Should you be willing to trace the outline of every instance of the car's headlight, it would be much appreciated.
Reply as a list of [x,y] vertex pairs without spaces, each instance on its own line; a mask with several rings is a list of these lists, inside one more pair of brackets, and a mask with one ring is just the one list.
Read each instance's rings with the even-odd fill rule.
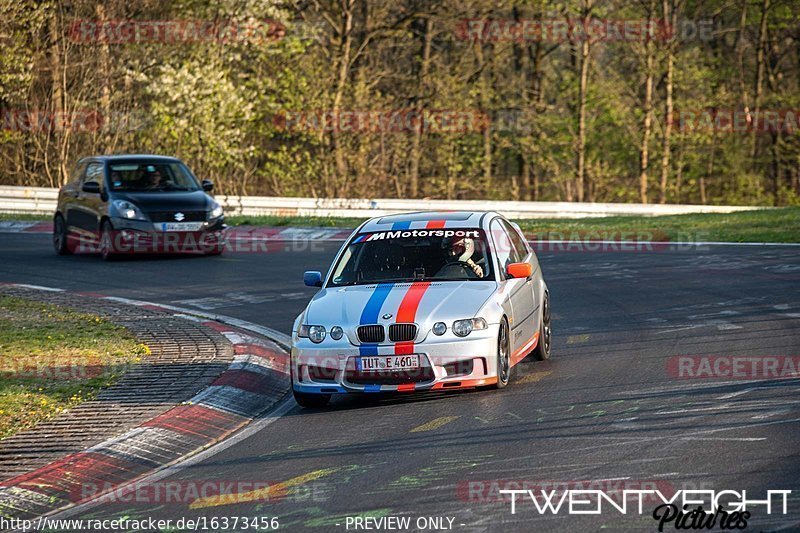
[[432,330],[435,335],[440,336],[444,334],[446,332],[447,328],[446,324],[443,322],[438,322],[433,325]]
[[221,217],[223,214],[223,207],[218,204],[214,204],[214,206],[211,210],[209,214],[209,218],[213,219]]
[[324,326],[316,325],[301,325],[298,332],[298,337],[303,338],[309,338],[312,342],[319,343],[323,341],[326,335],[326,331]]
[[147,219],[140,209],[131,202],[123,200],[115,200],[112,204],[120,217],[133,220],[147,220]]
[[343,337],[343,329],[339,326],[335,326],[331,328],[330,333],[331,338],[338,341],[339,340]]
[[453,324],[453,332],[456,336],[463,337],[467,336],[474,330],[482,330],[487,328],[487,323],[484,318],[478,318],[457,320]]

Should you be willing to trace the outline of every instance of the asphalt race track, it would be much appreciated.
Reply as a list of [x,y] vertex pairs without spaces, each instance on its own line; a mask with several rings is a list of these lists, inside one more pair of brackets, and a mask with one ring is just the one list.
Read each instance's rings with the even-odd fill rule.
[[[219,453],[168,478],[184,488],[217,481],[281,484],[271,501],[205,500],[206,507],[190,509],[187,501],[175,501],[152,489],[131,501],[110,500],[78,517],[278,517],[281,530],[348,531],[346,517],[410,516],[412,530],[420,517],[451,517],[454,531],[657,531],[657,523],[650,515],[656,503],[646,502],[644,514],[622,514],[606,506],[601,515],[538,514],[530,500],[519,500],[513,516],[508,499],[498,501],[497,488],[517,488],[508,482],[526,483],[536,489],[558,482],[570,488],[649,488],[743,490],[760,500],[768,490],[791,490],[788,515],[755,507],[747,531],[800,530],[800,381],[793,379],[678,379],[668,368],[673,356],[800,356],[800,247],[709,246],[705,248],[638,252],[544,252],[539,255],[551,293],[554,316],[554,356],[549,362],[521,364],[509,387],[501,391],[481,391],[374,399],[342,398],[323,410],[303,410],[296,406],[262,430]],[[230,253],[220,257],[139,258],[106,264],[94,256],[56,257],[48,235],[1,234],[0,281],[41,285],[159,302],[234,316],[286,332],[313,292],[301,284],[304,269],[325,270],[339,243],[284,243],[268,253]]]

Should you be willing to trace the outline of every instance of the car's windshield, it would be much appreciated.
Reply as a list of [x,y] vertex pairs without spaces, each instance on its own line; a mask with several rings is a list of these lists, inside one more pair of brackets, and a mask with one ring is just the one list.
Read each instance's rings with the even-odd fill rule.
[[489,280],[492,275],[491,259],[483,230],[475,229],[419,229],[362,233],[355,236],[342,254],[334,270],[329,286],[336,286],[419,280]]
[[175,162],[141,162],[137,161],[128,163],[111,163],[110,168],[110,174],[111,190],[118,191],[150,192],[177,191],[196,191],[202,189],[186,166]]

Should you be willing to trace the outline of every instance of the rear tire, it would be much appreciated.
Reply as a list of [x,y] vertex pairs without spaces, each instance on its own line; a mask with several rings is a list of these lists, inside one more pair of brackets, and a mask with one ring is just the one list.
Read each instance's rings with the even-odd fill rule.
[[331,396],[330,394],[312,394],[304,393],[293,390],[294,399],[301,407],[308,408],[319,408],[327,406],[330,400]]
[[54,220],[53,235],[53,243],[55,251],[58,255],[68,255],[72,254],[72,250],[69,247],[66,226],[65,222],[62,216],[60,214],[55,216]]
[[510,354],[509,331],[507,319],[503,318],[498,333],[497,356],[497,381],[494,388],[500,389],[505,388],[508,384],[511,375]]
[[101,256],[104,261],[113,261],[117,256],[114,244],[113,229],[111,224],[108,220],[104,220],[101,227],[100,244],[100,252]]
[[546,360],[550,358],[552,338],[551,325],[551,316],[549,300],[549,294],[545,293],[542,312],[542,319],[540,323],[539,334],[537,345],[533,352],[535,360],[540,361]]

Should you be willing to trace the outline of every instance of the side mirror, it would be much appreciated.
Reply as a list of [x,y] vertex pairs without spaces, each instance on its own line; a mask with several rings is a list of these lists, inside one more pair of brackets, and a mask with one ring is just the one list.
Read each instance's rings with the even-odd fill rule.
[[82,191],[88,193],[94,194],[98,194],[101,192],[100,185],[96,182],[87,182],[82,185]]
[[203,180],[202,183],[202,190],[208,192],[213,190],[213,182],[210,180]]
[[507,275],[512,278],[527,278],[531,276],[533,272],[532,266],[530,263],[526,263],[512,263],[507,266],[506,271]]
[[307,271],[304,273],[303,280],[305,285],[311,287],[322,287],[322,276],[321,272],[317,271]]

